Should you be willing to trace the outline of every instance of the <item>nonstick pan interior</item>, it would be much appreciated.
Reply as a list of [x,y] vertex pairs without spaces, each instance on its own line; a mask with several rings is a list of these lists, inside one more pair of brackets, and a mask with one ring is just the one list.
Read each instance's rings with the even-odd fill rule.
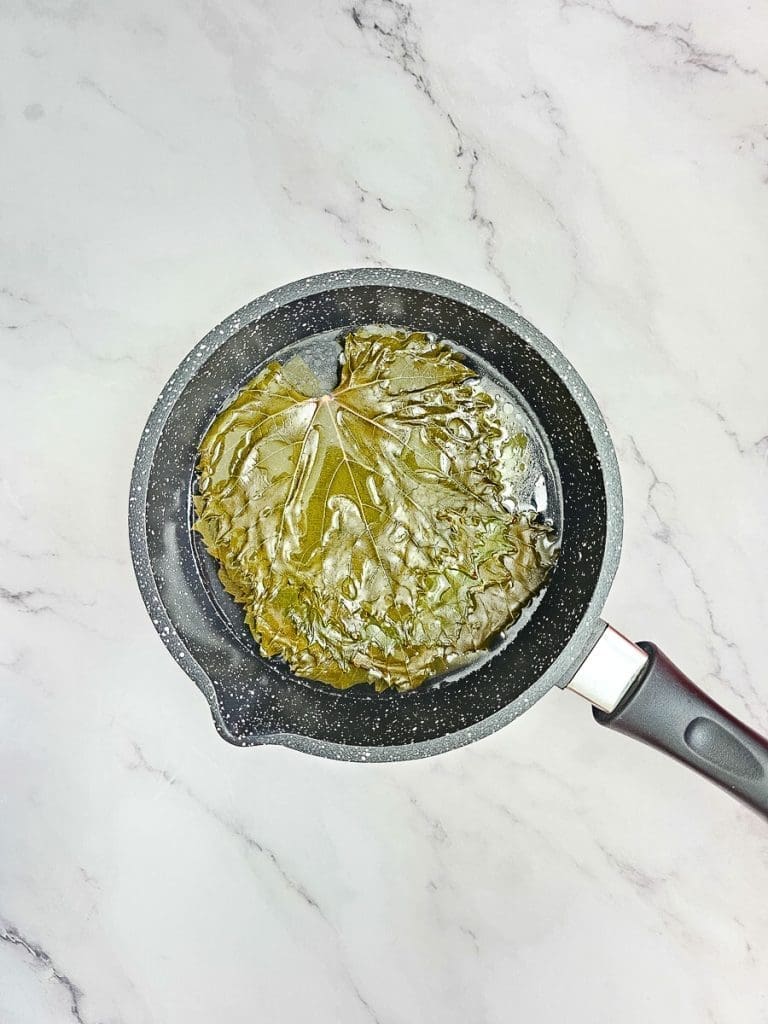
[[[599,629],[598,616],[617,562],[621,532],[621,499],[614,453],[603,422],[585,385],[554,346],[509,309],[476,292],[441,279],[409,272],[373,269],[322,275],[284,287],[243,308],[208,335],[179,367],[154,408],[138,451],[131,492],[131,542],[138,581],[156,628],[174,656],[207,695],[219,731],[232,742],[244,745],[279,742],[325,756],[375,760],[421,756],[456,746],[500,727],[554,685],[564,684],[589,649]],[[555,470],[550,486],[562,525],[562,547],[557,567],[541,600],[508,640],[466,672],[412,692],[375,694],[370,686],[341,691],[295,678],[281,661],[263,659],[244,625],[241,612],[222,591],[209,558],[191,530],[191,501],[198,444],[215,414],[264,363],[286,347],[310,340],[319,361],[324,344],[332,354],[336,338],[347,327],[372,323],[390,323],[433,332],[453,340],[493,368],[523,400],[542,436]]]

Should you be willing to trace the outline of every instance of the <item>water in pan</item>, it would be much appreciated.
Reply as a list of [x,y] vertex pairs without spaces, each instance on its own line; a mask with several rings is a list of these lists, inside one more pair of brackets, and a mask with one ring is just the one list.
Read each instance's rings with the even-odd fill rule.
[[[527,437],[527,468],[523,476],[517,475],[508,488],[508,506],[510,510],[537,514],[553,525],[558,542],[562,535],[562,496],[557,472],[547,439],[522,395],[489,363],[454,340],[446,339],[477,374],[478,386],[496,398],[499,411],[511,435],[522,433]],[[326,390],[331,391],[338,385],[343,338],[348,331],[361,325],[351,325],[347,328],[312,335],[286,346],[254,366],[239,380],[232,382],[232,390],[220,407],[227,406],[247,382],[255,376],[270,362],[286,363],[297,357],[304,361]],[[192,533],[192,542],[199,573],[204,586],[228,632],[253,654],[260,657],[258,644],[244,624],[242,610],[224,590],[218,578],[215,563],[203,546],[198,533]],[[531,618],[543,595],[543,589],[523,610],[518,619],[507,629],[496,636],[487,650],[472,656],[442,675],[429,680],[425,685],[436,688],[465,674],[512,641]],[[370,696],[372,688],[356,686],[342,693],[346,696]],[[272,658],[266,663],[282,673],[288,669],[280,660]],[[326,689],[326,685],[305,679],[297,680],[300,684]],[[190,502],[190,527],[194,517]],[[384,330],[391,325],[376,325]],[[429,337],[437,340],[435,335],[427,332]]]

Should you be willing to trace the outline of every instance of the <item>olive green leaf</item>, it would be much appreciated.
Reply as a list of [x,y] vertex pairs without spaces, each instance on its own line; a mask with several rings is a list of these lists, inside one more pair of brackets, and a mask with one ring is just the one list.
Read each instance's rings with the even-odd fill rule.
[[527,438],[506,428],[495,398],[483,388],[455,350],[423,333],[382,327],[357,329],[344,338],[340,383],[332,393],[322,395],[312,372],[301,360],[268,364],[215,419],[200,447],[196,529],[219,566],[222,584],[245,609],[245,619],[265,655],[281,655],[297,675],[344,688],[361,682],[407,690],[467,659],[519,615],[521,609],[542,586],[557,555],[552,528],[527,515],[510,513],[500,466],[525,464]]

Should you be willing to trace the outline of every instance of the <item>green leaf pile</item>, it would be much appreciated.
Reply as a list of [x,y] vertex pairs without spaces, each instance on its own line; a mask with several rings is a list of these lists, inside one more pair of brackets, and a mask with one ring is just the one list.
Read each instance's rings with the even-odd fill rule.
[[266,656],[280,655],[297,675],[343,688],[363,682],[407,691],[482,649],[493,635],[511,623],[544,583],[557,554],[552,528],[525,514],[511,514],[499,467],[525,458],[526,435],[509,433],[494,397],[483,389],[455,350],[423,333],[382,327],[357,329],[344,339],[340,383],[331,394],[320,394],[314,375],[301,360],[268,364],[214,420],[200,447],[196,526],[227,590],[244,607],[246,621]]

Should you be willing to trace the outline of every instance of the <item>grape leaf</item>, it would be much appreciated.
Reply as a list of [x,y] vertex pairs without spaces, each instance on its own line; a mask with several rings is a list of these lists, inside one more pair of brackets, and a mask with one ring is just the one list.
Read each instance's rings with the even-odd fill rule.
[[544,583],[557,554],[552,527],[508,510],[500,466],[525,459],[526,435],[509,433],[493,396],[483,389],[455,350],[423,333],[381,327],[356,329],[344,339],[340,383],[331,394],[321,394],[311,370],[300,360],[267,365],[214,420],[200,447],[196,529],[218,565],[223,586],[245,609],[246,621],[266,656],[281,655],[297,675],[344,688],[362,682],[408,690],[482,649],[493,635],[512,622]]

